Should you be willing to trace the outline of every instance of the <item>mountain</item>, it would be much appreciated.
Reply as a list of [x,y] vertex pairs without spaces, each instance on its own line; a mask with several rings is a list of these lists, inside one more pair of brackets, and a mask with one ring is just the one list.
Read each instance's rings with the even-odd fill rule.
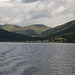
[[31,36],[36,36],[36,35],[41,33],[49,29],[50,28],[42,24],[37,24],[24,27],[19,26],[15,25],[6,24],[4,25],[0,25],[0,28],[5,30],[17,33]]
[[[75,20],[72,21],[68,22],[62,25],[52,28],[50,28],[44,25],[40,24],[32,25],[24,27],[19,26],[15,25],[6,24],[4,25],[0,25],[0,29],[1,27],[0,32],[0,42],[1,40],[12,41],[25,41],[30,40],[28,41],[32,40],[31,41],[39,40],[50,39],[61,36],[63,37],[67,37],[65,36],[69,37],[73,35],[75,35],[71,33],[75,32]],[[34,37],[29,37],[32,36]],[[71,40],[73,37],[70,39]],[[67,39],[69,38],[64,38]],[[42,38],[39,38],[40,37]]]
[[32,41],[43,40],[43,38],[36,37],[32,37],[25,35],[15,33],[6,31],[7,30],[0,29],[0,41],[10,41],[15,42],[13,41],[17,42],[24,41],[22,42],[27,41]]
[[58,26],[54,28],[52,28],[44,32],[37,36],[45,37],[46,39],[54,37],[59,35],[63,35],[68,33],[75,32],[75,20],[68,22],[62,25]]

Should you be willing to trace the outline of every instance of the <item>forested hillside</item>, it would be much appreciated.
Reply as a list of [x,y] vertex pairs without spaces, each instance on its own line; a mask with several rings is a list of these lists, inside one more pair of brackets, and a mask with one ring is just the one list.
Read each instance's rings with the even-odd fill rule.
[[63,35],[68,33],[75,32],[75,20],[70,22],[69,22],[62,25],[56,27],[48,30],[39,35],[39,36],[47,38],[51,38],[59,35]]

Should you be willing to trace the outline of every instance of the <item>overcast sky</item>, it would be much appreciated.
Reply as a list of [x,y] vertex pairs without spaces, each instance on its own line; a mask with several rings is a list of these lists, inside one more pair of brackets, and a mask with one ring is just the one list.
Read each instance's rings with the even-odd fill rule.
[[42,24],[46,25],[50,27],[54,27],[61,24],[65,23],[72,20],[75,20],[75,0],[0,0],[0,24],[14,24],[22,26],[26,26],[34,24]]

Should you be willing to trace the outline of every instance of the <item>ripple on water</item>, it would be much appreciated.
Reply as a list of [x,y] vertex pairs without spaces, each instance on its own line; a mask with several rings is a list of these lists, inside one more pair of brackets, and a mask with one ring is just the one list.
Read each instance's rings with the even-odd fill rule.
[[4,43],[6,44],[2,43],[2,45],[0,42],[0,75],[75,75],[75,44],[59,44],[61,43],[56,44],[52,43],[52,44],[47,43],[49,44],[29,44],[29,43],[27,44],[23,43],[17,44],[19,43],[14,44],[16,43],[11,44],[13,43],[9,44],[11,43]]

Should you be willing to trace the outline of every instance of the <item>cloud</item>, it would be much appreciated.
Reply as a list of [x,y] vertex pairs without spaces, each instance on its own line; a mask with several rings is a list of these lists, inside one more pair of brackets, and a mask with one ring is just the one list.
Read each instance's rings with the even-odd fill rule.
[[53,27],[59,25],[68,21],[73,20],[75,19],[75,0],[0,0],[0,24],[10,23],[11,24],[17,24],[23,26],[31,25],[37,23],[39,23],[47,25],[51,27]]
[[23,3],[27,3],[39,1],[40,0],[22,0]]
[[11,0],[0,0],[0,2],[6,2]]
[[1,19],[2,22],[6,22],[6,23],[10,21],[10,18],[9,17],[5,17]]
[[55,15],[60,14],[64,12],[65,11],[65,7],[63,6],[61,6],[57,8],[50,14]]

